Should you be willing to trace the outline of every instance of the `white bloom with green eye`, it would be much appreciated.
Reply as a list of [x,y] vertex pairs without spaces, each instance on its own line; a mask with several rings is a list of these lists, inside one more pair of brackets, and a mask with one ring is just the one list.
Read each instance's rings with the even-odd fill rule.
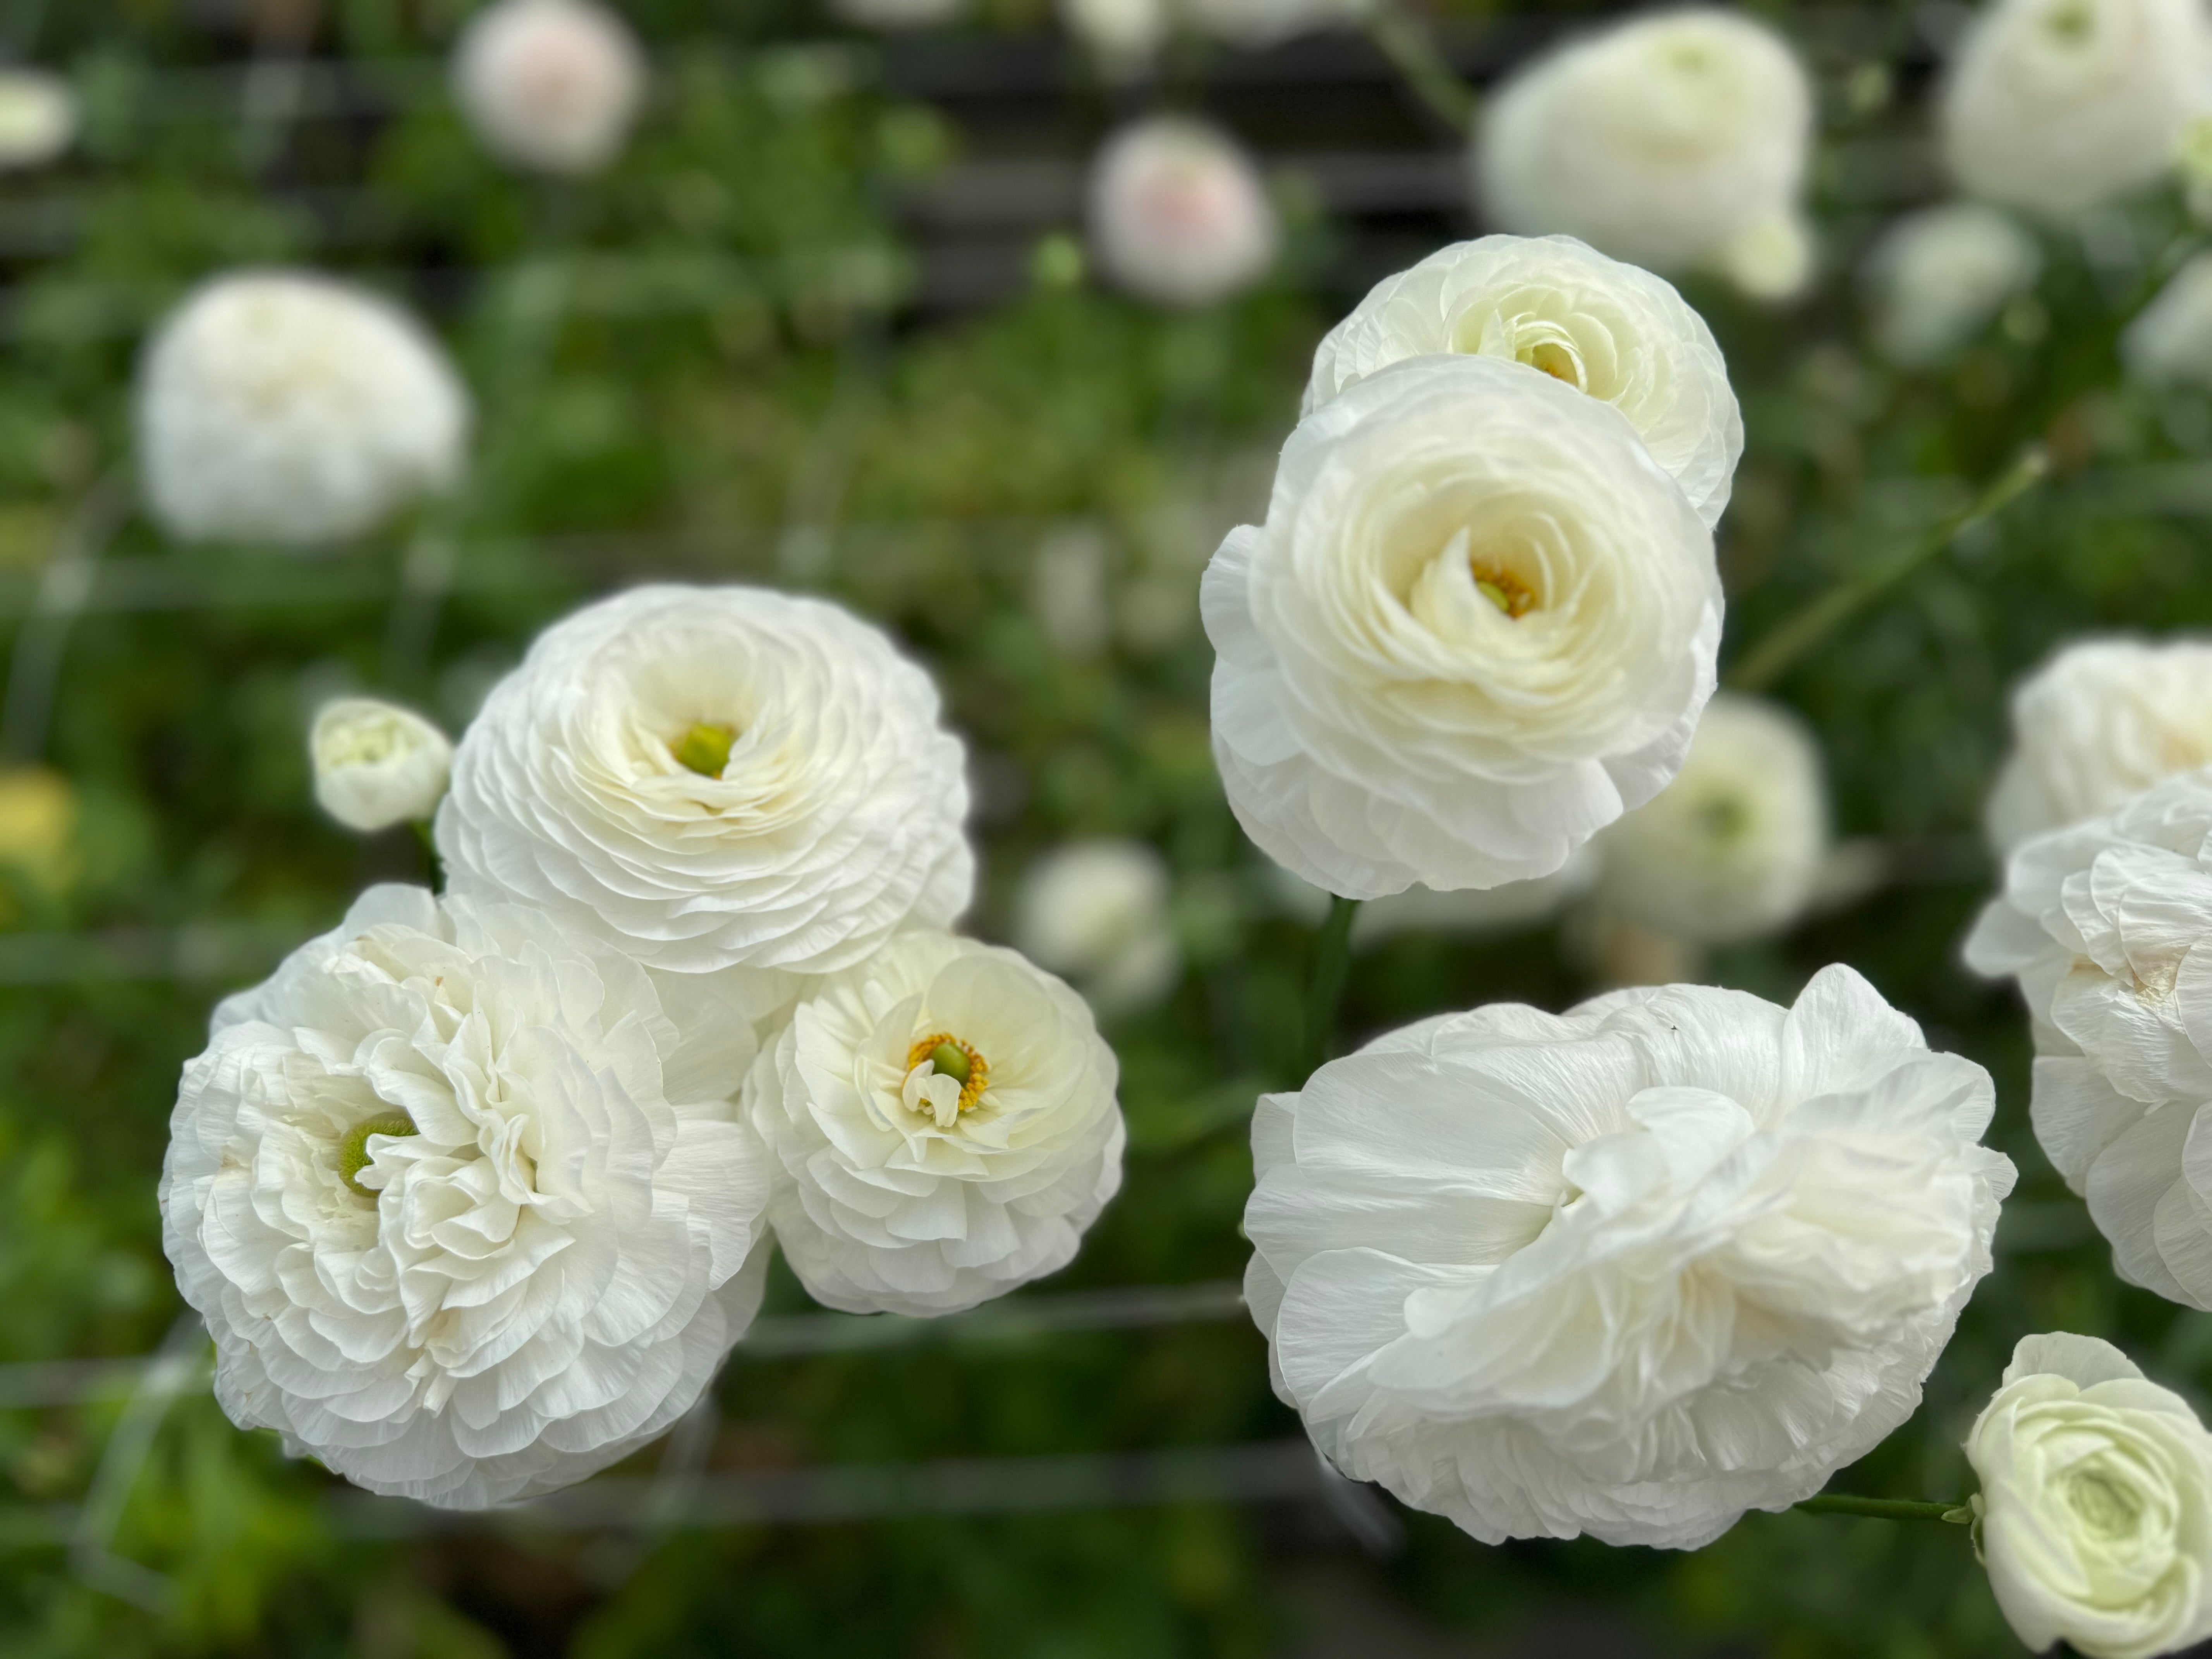
[[1517,363],[1480,355],[1412,357],[1366,376],[1306,416],[1284,447],[1265,523],[1231,532],[1200,585],[1204,622],[1218,653],[1212,692],[1214,750],[1232,810],[1260,848],[1304,880],[1347,897],[1379,897],[1420,883],[1438,890],[1490,887],[1551,874],[1603,826],[1658,793],[1679,768],[1713,683],[1723,605],[1711,533],[1690,500],[1614,406]]
[[2124,635],[2083,636],[2068,642],[2014,689],[2009,700],[2013,745],[1987,805],[1986,826],[1992,847],[2002,854],[2038,834],[2115,811],[2143,790],[2166,778],[2212,763],[2212,640],[2182,636],[2155,641]]
[[1567,234],[1617,258],[1664,271],[1704,265],[1750,276],[1765,298],[1801,284],[1812,268],[1799,207],[1814,128],[1814,101],[1806,74],[1788,43],[1766,25],[1735,11],[1696,7],[1641,15],[1571,40],[1519,69],[1493,96],[1478,128],[1476,157],[1480,206],[1498,228],[1522,234]]
[[216,1398],[240,1426],[276,1428],[292,1455],[310,1455],[370,1491],[476,1509],[558,1488],[620,1459],[690,1410],[757,1310],[763,1288],[769,1166],[731,1101],[755,1050],[751,1026],[735,1002],[678,1031],[645,971],[611,945],[562,930],[539,912],[384,885],[363,893],[339,927],[295,951],[266,982],[217,1006],[207,1049],[185,1066],[159,1196],[165,1246],[185,1297],[205,1319],[217,1346]]
[[410,710],[375,699],[347,696],[327,702],[318,712],[308,738],[317,801],[334,819],[350,829],[368,834],[410,820],[428,821],[447,788],[453,745],[441,730]]
[[1304,404],[1309,412],[1373,372],[1410,356],[1457,352],[1514,361],[1547,374],[1620,409],[1661,465],[1674,477],[1709,526],[1719,521],[1743,444],[1742,422],[1721,352],[1707,325],[1667,281],[1613,259],[1569,237],[1492,235],[1450,246],[1377,284],[1318,348]]
[[135,408],[138,464],[149,510],[168,532],[188,540],[230,540],[305,548],[346,540],[374,530],[404,507],[456,483],[463,469],[471,411],[467,395],[438,343],[414,319],[385,299],[348,283],[311,273],[265,270],[218,276],[193,291],[163,322],[143,362]]
[[1157,116],[1127,125],[1109,137],[1093,161],[1087,189],[1090,241],[1106,274],[1122,288],[1142,298],[1170,307],[1194,307],[1224,300],[1259,282],[1273,261],[1279,240],[1276,215],[1257,170],[1241,146],[1211,124],[1180,116]]
[[1079,996],[1012,951],[938,933],[908,933],[864,964],[811,990],[747,1077],[743,1106],[778,1167],[769,1218],[787,1262],[816,1299],[846,1311],[936,1315],[962,1310],[1064,1267],[1120,1182],[1125,1131],[1115,1096],[1118,1066]]
[[2154,183],[2173,168],[2180,141],[2192,119],[2212,107],[2212,26],[2199,0],[1996,0],[1982,8],[1958,43],[1938,104],[1943,155],[1953,175],[1968,193],[2054,220],[2067,220]]
[[971,898],[975,862],[963,830],[969,798],[963,744],[941,726],[935,686],[881,631],[825,600],[749,587],[652,585],[591,605],[542,633],[520,666],[495,688],[460,741],[435,834],[454,890],[540,905],[573,927],[600,933],[653,968],[692,974],[738,968],[831,972],[864,959],[903,927],[949,926]]
[[1918,368],[1939,362],[1986,327],[2008,301],[2033,289],[2041,270],[2042,254],[2036,239],[2005,212],[1984,204],[1958,201],[1924,210],[1899,220],[1885,231],[1866,263],[1867,284],[1873,304],[1873,339],[1881,355],[1902,367]]
[[464,114],[487,149],[510,163],[548,173],[580,174],[598,171],[614,161],[626,141],[642,101],[647,81],[646,61],[635,35],[623,16],[590,0],[500,0],[473,16],[456,50],[452,73],[455,94]]
[[1689,985],[1615,992],[1559,1016],[1504,1004],[1419,1022],[1319,1069],[1300,1091],[1262,1097],[1254,1121],[1247,1302],[1269,1344],[1273,1382],[1334,1465],[1486,1540],[1588,1534],[1609,1543],[1695,1549],[1753,1510],[1780,1510],[1810,1495],[1910,1418],[1963,1304],[1991,1265],[1990,1243],[2014,1168],[1979,1142],[1995,1106],[1989,1074],[1962,1057],[1930,1052],[1918,1030],[1848,967],[1824,969],[1788,1010],[1741,993]]
[[2021,1339],[1996,1394],[1973,1425],[1965,1448],[1983,1488],[1974,1501],[1978,1542],[1998,1603],[2021,1642],[2039,1653],[2062,1641],[2088,1659],[2150,1659],[2191,1647],[2212,1636],[2212,1438],[2182,1398],[2153,1382],[2119,1350],[2096,1338],[2056,1332]]
[[1708,704],[1680,774],[1656,798],[1624,817],[1600,836],[1601,896],[1610,910],[1644,927],[1686,941],[1717,945],[1782,931],[1802,915],[1817,890],[1832,843],[1819,744],[1808,727],[1790,711],[1759,699],[1722,692]]
[[1170,908],[1173,879],[1165,859],[1149,843],[1123,839],[1101,838],[1069,843],[1048,853],[1029,869],[1018,895],[1013,939],[1019,950],[1044,968],[1074,980],[1095,1007],[1106,1013],[1138,1010],[1157,1003],[1173,989],[1182,968],[1182,954]]

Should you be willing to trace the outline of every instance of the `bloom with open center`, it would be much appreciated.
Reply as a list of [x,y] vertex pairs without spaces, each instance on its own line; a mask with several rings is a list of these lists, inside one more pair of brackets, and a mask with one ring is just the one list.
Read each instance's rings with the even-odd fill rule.
[[[1644,15],[1563,45],[1518,70],[1492,100],[1477,136],[1480,200],[1490,222],[1522,234],[1567,234],[1620,258],[1661,270],[1705,265],[1759,271],[1753,286],[1774,289],[1775,251],[1793,235],[1814,121],[1808,80],[1788,44],[1770,27],[1741,13],[1708,7]],[[1809,256],[1800,250],[1790,269],[1800,283],[1810,270]]]
[[732,1103],[754,1045],[743,1011],[733,1004],[679,1032],[645,971],[606,944],[565,931],[531,908],[436,900],[419,888],[376,887],[363,894],[338,928],[295,951],[268,981],[219,1006],[206,1051],[185,1065],[160,1191],[165,1245],[185,1299],[204,1316],[218,1347],[217,1398],[237,1424],[278,1429],[292,1455],[310,1455],[368,1490],[475,1509],[568,1485],[623,1456],[689,1410],[758,1308],[763,1281],[769,1169]]
[[1262,850],[1308,882],[1348,897],[1380,897],[1419,882],[1437,890],[1491,887],[1551,873],[1598,830],[1658,792],[1678,768],[1713,683],[1722,603],[1710,532],[1676,482],[1654,460],[1620,410],[1557,380],[1489,356],[1444,355],[1407,359],[1365,377],[1304,417],[1283,451],[1265,524],[1232,531],[1207,568],[1200,592],[1206,625],[1218,653],[1212,700],[1215,753],[1232,809]]
[[648,586],[586,608],[541,635],[521,666],[495,689],[457,748],[451,790],[436,818],[437,841],[456,890],[514,896],[613,940],[651,966],[688,974],[741,967],[826,973],[861,960],[903,926],[947,926],[969,902],[974,862],[963,830],[968,801],[963,745],[940,726],[935,687],[881,632],[826,601],[750,588]]
[[744,1087],[744,1109],[778,1165],[769,1217],[788,1262],[815,1298],[847,1311],[933,1315],[961,1310],[1063,1267],[1120,1182],[1124,1128],[1115,1098],[1117,1066],[1079,996],[1012,951],[939,933],[904,933],[863,966],[825,982],[799,1004],[789,1025],[755,1063]]
[[1382,367],[1411,356],[1452,351],[1516,361],[1618,407],[1659,463],[1678,480],[1708,526],[1718,524],[1744,441],[1741,416],[1718,346],[1703,320],[1664,279],[1601,254],[1569,237],[1493,235],[1449,246],[1380,283],[1321,342],[1305,396],[1308,411]]
[[2024,1644],[2040,1652],[2062,1641],[2089,1659],[2154,1659],[2212,1638],[2212,1438],[2182,1398],[2150,1382],[2121,1351],[2096,1338],[2054,1332],[2021,1339],[1996,1394],[1973,1425],[1965,1449],[1983,1487],[1975,1500],[1979,1545],[1998,1603]]
[[1968,193],[2053,219],[2069,219],[2155,182],[2173,167],[2179,142],[2191,120],[2212,106],[2212,25],[2198,0],[1996,0],[1978,12],[1956,46],[1938,109],[1943,159]]
[[1688,985],[1614,993],[1560,1016],[1504,1004],[1417,1023],[1321,1068],[1297,1093],[1262,1097],[1252,1128],[1257,1183],[1244,1218],[1255,1249],[1245,1297],[1269,1344],[1273,1382],[1332,1463],[1484,1539],[1589,1534],[1611,1543],[1697,1548],[1751,1509],[1778,1510],[1809,1495],[1905,1420],[1974,1284],[1983,1276],[2011,1164],[1978,1144],[1995,1104],[1988,1073],[1963,1058],[1929,1052],[1917,1030],[1848,967],[1824,969],[1787,1011],[1742,993]]

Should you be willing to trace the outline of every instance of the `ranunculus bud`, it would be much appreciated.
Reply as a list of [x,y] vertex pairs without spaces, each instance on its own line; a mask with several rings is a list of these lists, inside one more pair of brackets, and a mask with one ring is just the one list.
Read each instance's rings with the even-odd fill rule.
[[1172,880],[1164,858],[1147,842],[1100,839],[1071,843],[1047,854],[1029,870],[1019,894],[1013,939],[1018,948],[1042,967],[1073,980],[1102,1014],[1138,1009],[1156,1003],[1174,988],[1182,957],[1169,907]]
[[372,698],[348,697],[325,703],[313,721],[309,743],[317,802],[337,822],[358,832],[374,832],[405,821],[428,821],[445,793],[449,779],[453,745],[441,731],[410,710]]
[[2021,1339],[1996,1395],[1974,1424],[1965,1449],[1983,1486],[1975,1501],[1978,1540],[1997,1601],[2022,1643],[2039,1652],[2062,1641],[2088,1659],[2154,1659],[2212,1638],[2212,1439],[2184,1399],[2151,1382],[2120,1350],[2096,1338],[2053,1332]]
[[613,161],[626,140],[642,100],[647,70],[637,40],[622,17],[590,0],[501,0],[472,20],[458,48],[453,71],[455,91],[464,112],[486,148],[510,163],[547,173],[578,174],[596,171]]
[[78,102],[69,82],[58,76],[32,70],[0,69],[0,172],[36,167],[54,161],[67,150],[76,136],[79,123]]
[[1257,282],[1274,260],[1279,235],[1276,217],[1255,167],[1232,139],[1207,124],[1180,117],[1154,117],[1125,128],[1109,139],[1094,162],[1090,183],[1089,217],[1091,242],[1104,269],[1119,285],[1140,296],[1170,307],[1198,307],[1228,297]]
[[1887,230],[1868,258],[1864,272],[1874,309],[1873,339],[1881,354],[1902,367],[1916,368],[1938,362],[1981,331],[2010,300],[2034,287],[2043,260],[2036,239],[2003,211],[1978,203],[1958,202],[1928,209],[1899,220]]

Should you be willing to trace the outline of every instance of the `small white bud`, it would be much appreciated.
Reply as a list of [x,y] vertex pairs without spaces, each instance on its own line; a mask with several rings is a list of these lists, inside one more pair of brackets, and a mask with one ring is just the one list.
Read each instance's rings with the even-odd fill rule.
[[309,744],[317,801],[332,817],[349,828],[366,834],[409,820],[428,820],[447,790],[453,748],[443,732],[409,710],[374,699],[349,696],[324,704],[314,720]]
[[60,157],[74,141],[79,125],[79,108],[72,88],[64,78],[44,71],[0,69],[0,172],[41,167]]

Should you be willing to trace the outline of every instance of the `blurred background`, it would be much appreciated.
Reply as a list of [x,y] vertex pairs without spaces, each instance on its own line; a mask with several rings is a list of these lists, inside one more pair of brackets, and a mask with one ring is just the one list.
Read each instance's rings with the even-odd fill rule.
[[[59,78],[71,118],[0,176],[0,1650],[22,1655],[979,1655],[1960,1656],[2016,1652],[1959,1529],[1758,1514],[1695,1556],[1543,1542],[1491,1548],[1324,1473],[1268,1389],[1264,1346],[1237,1301],[1253,1097],[1291,1080],[1316,900],[1273,878],[1229,817],[1210,760],[1197,574],[1228,526],[1258,515],[1318,337],[1376,279],[1480,228],[1451,70],[1480,91],[1594,9],[1375,11],[1258,4],[1053,10],[1038,0],[620,0],[649,69],[635,129],[606,167],[573,176],[511,166],[471,130],[447,67],[472,0],[5,0],[0,57]],[[651,575],[824,591],[891,628],[934,671],[971,750],[985,884],[974,927],[1014,938],[1042,879],[1107,896],[1100,938],[1060,942],[1121,1058],[1128,1178],[1070,1270],[999,1305],[934,1323],[820,1314],[785,1275],[705,1411],[612,1474],[526,1514],[459,1518],[362,1495],[224,1421],[161,1254],[154,1194],[179,1064],[202,1047],[210,1004],[332,922],[362,883],[426,872],[408,832],[354,837],[315,811],[303,733],[316,705],[349,689],[404,700],[457,732],[538,628],[591,595]],[[2000,1080],[1999,1143],[2023,1170],[1985,1281],[1912,1423],[1842,1484],[1885,1496],[1965,1491],[1958,1441],[2020,1333],[2057,1327],[2119,1337],[2164,1381],[2212,1387],[2212,1321],[2124,1287],[2027,1130],[2027,1030],[2010,993],[1966,975],[1956,945],[1995,875],[1980,828],[2012,681],[2069,633],[2212,623],[2212,404],[2202,389],[2124,382],[2114,338],[2190,234],[2182,192],[2161,188],[2041,243],[2042,280],[1942,354],[1905,368],[1872,348],[1867,252],[1893,220],[1945,194],[1926,102],[1959,7],[1759,8],[1797,46],[1818,94],[1813,284],[1778,306],[1692,273],[1680,285],[1723,342],[1749,437],[1721,538],[1731,659],[1842,579],[1887,584],[1765,688],[1810,722],[1835,825],[1822,878],[1778,934],[1695,942],[1569,892],[1515,908],[1408,902],[1361,932],[1346,1006],[1352,1033],[1501,998],[1557,1008],[1626,979],[1697,976],[1787,1000],[1818,965],[1840,959]],[[203,277],[267,264],[338,271],[413,308],[449,349],[477,405],[465,483],[374,535],[312,556],[167,538],[136,504],[131,422],[134,371],[153,325]],[[1101,248],[1092,160],[1123,124],[1165,111],[1203,116],[1250,158],[1245,258],[1193,276]],[[2053,469],[2033,502],[1898,564],[2033,440]],[[40,130],[21,84],[0,92],[0,138]],[[1051,856],[1104,838],[1085,882]]]

